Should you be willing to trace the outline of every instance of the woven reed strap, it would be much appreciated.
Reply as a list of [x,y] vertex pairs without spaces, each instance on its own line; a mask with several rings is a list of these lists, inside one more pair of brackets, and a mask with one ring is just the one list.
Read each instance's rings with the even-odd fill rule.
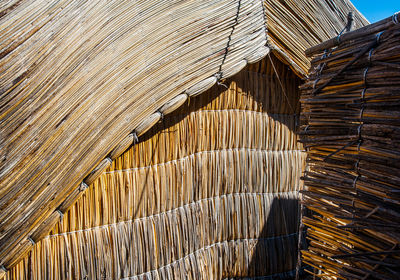
[[342,34],[343,34],[344,31],[349,32],[351,30],[354,20],[353,16],[353,12],[349,12],[348,15],[347,19],[347,23],[346,25],[339,34],[336,38],[338,44],[340,43],[340,39]]
[[372,42],[368,45],[363,48],[359,53],[340,70],[333,76],[327,81],[320,86],[311,93],[315,95],[328,85],[337,77],[341,74],[349,67],[355,63],[362,56],[373,48],[374,48],[380,43],[380,39],[383,32],[381,32],[377,34],[376,40]]
[[225,62],[230,48],[232,37],[233,34],[235,30],[235,26],[237,26],[240,12],[241,4],[241,0],[239,0],[237,6],[237,10],[235,18],[234,23],[232,26],[232,28],[230,34],[229,34],[227,43],[225,48],[224,55],[222,59],[222,61],[219,67],[219,71],[217,72],[218,80],[223,76],[222,73],[222,66],[223,66]]
[[[330,79],[325,83],[314,91],[313,94],[314,95],[319,91],[326,86],[336,77],[341,73],[342,73],[350,66],[362,56],[369,51],[368,61],[371,65],[371,56],[372,52],[377,45],[379,45],[381,36],[384,31],[378,33],[375,40],[365,47],[357,54],[355,58],[348,63],[337,73]],[[362,123],[358,126],[358,138],[355,140],[348,143],[342,147],[334,151],[325,157],[323,161],[326,161],[332,156],[343,150],[348,147],[358,143],[358,150],[360,149],[360,145],[362,141],[361,137],[361,133]],[[363,101],[365,92],[367,85],[366,77],[369,69],[369,67],[367,67],[364,72],[364,76],[363,78],[365,86],[362,92],[361,100]],[[360,113],[360,122],[362,121],[362,117],[364,109],[362,106]]]
[[337,36],[318,45],[312,47],[306,50],[305,52],[307,56],[311,56],[318,53],[320,51],[334,47],[341,43],[372,34],[385,30],[391,27],[391,26],[399,24],[399,12],[394,14],[394,15],[372,24],[363,27],[353,31],[343,34],[338,40]]

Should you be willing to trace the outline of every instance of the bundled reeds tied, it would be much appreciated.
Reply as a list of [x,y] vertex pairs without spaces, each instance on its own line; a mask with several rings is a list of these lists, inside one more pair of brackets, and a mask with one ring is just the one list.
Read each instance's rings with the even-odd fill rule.
[[324,279],[400,279],[400,43],[400,33],[399,14],[371,25],[339,36],[307,51],[308,55],[313,55],[311,77],[302,87],[302,124],[301,128],[302,140],[308,152],[307,171],[304,176],[305,188],[302,201],[308,210],[302,221],[308,227],[307,236],[309,243],[308,250],[302,252],[303,262],[316,268],[312,273]]

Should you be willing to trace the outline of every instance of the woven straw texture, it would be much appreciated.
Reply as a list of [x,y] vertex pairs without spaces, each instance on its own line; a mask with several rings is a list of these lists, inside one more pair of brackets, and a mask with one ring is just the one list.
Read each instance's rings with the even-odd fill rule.
[[[337,46],[315,54],[312,73],[309,80],[302,86],[302,138],[308,153],[303,202],[309,210],[303,221],[308,228],[307,235],[311,245],[303,253],[303,261],[315,268],[313,273],[323,279],[399,279],[400,271],[400,132],[400,26],[397,15],[348,34],[342,38],[350,38]],[[331,44],[337,44],[338,39],[330,40]]]
[[8,274],[8,278],[57,279],[73,278],[154,279],[221,279],[228,277],[282,275],[292,275],[297,259],[297,236],[299,216],[298,193],[305,156],[295,134],[296,121],[299,113],[298,92],[299,79],[283,64],[273,57],[275,72],[268,58],[246,69],[225,83],[230,87],[217,86],[184,104],[178,111],[168,116],[140,138],[140,142],[130,148],[113,162],[111,166],[91,185],[87,191],[66,213],[50,234],[37,244],[28,256]]

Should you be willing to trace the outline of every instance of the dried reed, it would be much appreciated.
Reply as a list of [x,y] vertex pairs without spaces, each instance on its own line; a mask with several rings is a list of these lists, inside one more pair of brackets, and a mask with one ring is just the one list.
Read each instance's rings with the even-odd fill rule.
[[7,1],[0,4],[0,66],[2,70],[0,77],[0,151],[0,264],[8,268],[16,263],[16,258],[27,252],[51,227],[60,216],[56,209],[66,211],[65,198],[72,194],[85,177],[98,165],[93,175],[89,175],[89,183],[111,163],[107,156],[119,142],[143,121],[156,120],[161,114],[151,115],[174,97],[209,77],[227,78],[237,72],[246,60],[253,61],[265,47],[266,39],[262,1],[243,0],[233,1],[224,0],[200,2],[196,0],[182,1],[144,1],[140,2],[124,1],[37,1]]
[[350,1],[293,0],[278,1],[272,0],[266,0],[264,3],[265,8],[268,32],[268,45],[272,48],[277,50],[283,61],[288,61],[295,72],[304,77],[306,76],[310,67],[310,61],[304,54],[306,49],[327,40],[341,31],[346,22],[346,16],[351,10],[354,15],[354,25],[356,29],[369,23],[356,9]]
[[[307,62],[300,50],[315,40],[325,39],[320,30],[336,31],[341,25],[341,20],[353,6],[346,0],[336,1],[336,7],[330,8],[331,1],[312,1],[321,9],[315,10],[306,2],[291,2],[283,7],[279,1],[266,1],[264,14],[261,1],[242,0],[234,1],[160,1],[154,2],[86,1],[7,1],[0,4],[0,66],[3,70],[0,79],[0,147],[0,264],[10,269],[37,242],[42,239],[68,208],[101,173],[133,142],[153,125],[192,97],[240,71],[248,63],[254,63],[267,54],[265,20],[271,28],[269,44],[299,74],[304,75]],[[356,23],[366,23],[358,13]],[[273,84],[267,92],[280,84]],[[282,96],[283,105],[288,101]],[[321,15],[327,18],[320,22]]]
[[[171,115],[165,116],[163,120],[141,137],[139,142],[113,161],[112,165],[93,183],[79,200],[65,213],[64,217],[42,241],[35,245],[30,255],[7,274],[9,278],[14,277],[40,279],[88,278],[139,279],[220,279],[231,277],[292,275],[296,264],[297,236],[299,218],[298,193],[305,156],[295,134],[299,108],[298,78],[279,61],[273,58],[277,73],[284,80],[285,94],[268,59],[247,68],[226,83],[230,87],[222,92],[223,86],[216,87],[192,99]],[[285,93],[292,105],[287,104]]]
[[[376,27],[389,22],[393,19],[389,18],[371,26],[346,34],[338,46],[316,54],[313,60],[311,77],[302,87],[302,140],[308,152],[308,170],[304,176],[305,188],[303,195],[303,203],[312,212],[302,220],[308,227],[307,237],[310,245],[303,253],[303,261],[315,268],[313,274],[324,279],[398,279],[400,275],[400,164],[400,114],[399,110],[400,90],[400,25],[394,22],[383,27],[383,32],[376,34]],[[328,44],[324,43],[312,49],[315,51]]]

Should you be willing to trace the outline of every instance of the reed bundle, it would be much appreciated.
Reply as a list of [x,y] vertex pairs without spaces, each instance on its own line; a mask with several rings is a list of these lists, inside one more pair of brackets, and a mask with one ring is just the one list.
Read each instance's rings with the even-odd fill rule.
[[[37,243],[27,257],[8,273],[6,278],[59,279],[71,278],[156,279],[221,279],[233,277],[291,277],[296,266],[299,216],[298,192],[301,187],[300,179],[305,161],[305,155],[295,133],[299,111],[299,79],[275,58],[271,57],[275,70],[268,59],[249,67],[225,83],[230,87],[216,86],[202,94],[185,102],[180,109],[166,116],[139,139],[140,141],[114,160],[111,165],[66,212],[63,218],[41,242]],[[283,80],[283,90],[278,78]]]
[[302,142],[307,150],[307,171],[304,177],[305,186],[302,202],[311,212],[302,220],[308,229],[309,248],[302,252],[303,262],[315,268],[313,274],[324,279],[400,279],[400,113],[399,109],[400,101],[400,27],[396,15],[375,24],[331,40],[309,50],[314,56],[310,78],[302,87],[302,102],[301,127]]

